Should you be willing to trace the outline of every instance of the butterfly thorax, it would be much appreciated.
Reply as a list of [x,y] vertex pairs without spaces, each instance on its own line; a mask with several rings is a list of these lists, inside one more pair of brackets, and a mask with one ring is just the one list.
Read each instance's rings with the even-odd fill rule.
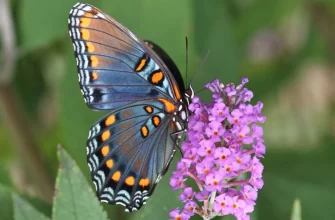
[[175,110],[173,120],[177,128],[178,132],[183,132],[187,131],[187,127],[188,123],[189,112],[188,108],[191,102],[192,102],[192,98],[194,97],[194,92],[191,86],[185,90],[185,94],[184,98],[179,101],[177,105],[176,112]]

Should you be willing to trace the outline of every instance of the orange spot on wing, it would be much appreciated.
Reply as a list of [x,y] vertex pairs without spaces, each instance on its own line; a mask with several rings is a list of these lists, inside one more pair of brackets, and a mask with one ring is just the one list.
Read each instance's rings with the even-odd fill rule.
[[135,182],[135,178],[132,176],[130,176],[125,179],[125,183],[130,186],[133,186]]
[[117,171],[113,174],[112,179],[113,180],[116,182],[119,181],[119,180],[121,176],[121,172],[119,171]]
[[93,67],[97,67],[97,66],[99,62],[98,63],[98,58],[96,56],[92,56],[90,57],[91,61],[91,66]]
[[161,121],[159,117],[157,116],[153,116],[152,121],[153,119],[153,124],[157,127],[160,123]]
[[97,80],[99,75],[98,74],[97,72],[92,72],[92,80]]
[[89,42],[86,43],[88,53],[89,52],[93,52],[94,51],[94,47],[93,43]]
[[157,100],[163,103],[165,108],[165,111],[169,113],[170,113],[174,112],[176,107],[175,106],[174,104],[167,100],[162,98],[158,98]]
[[148,128],[146,128],[148,127],[144,125],[141,129],[141,132],[144,137],[147,137],[149,132]]
[[138,72],[142,70],[145,65],[147,61],[146,58],[145,58],[141,59],[141,60],[139,64],[136,69],[136,72]]
[[173,84],[173,89],[177,99],[178,100],[182,99],[181,98],[181,96],[178,88],[176,83]]
[[146,105],[145,110],[147,113],[152,113],[153,111],[152,107],[148,106],[147,107]]
[[105,125],[108,126],[112,125],[115,121],[115,115],[113,114],[109,116],[105,121]]
[[100,137],[102,137],[102,141],[107,141],[105,140],[109,139],[110,135],[111,134],[109,130],[108,130],[104,132],[103,132],[102,136]]
[[164,76],[162,72],[160,70],[159,72],[155,72],[152,76],[151,81],[152,83],[156,84],[160,83],[163,79],[163,75]]
[[110,146],[106,145],[101,149],[101,154],[105,157],[109,152],[109,147]]
[[87,40],[89,39],[89,31],[86,29],[81,29],[81,35],[82,39]]
[[139,181],[139,185],[144,188],[145,187],[149,185],[150,184],[150,180],[147,178],[143,178]]
[[80,18],[80,26],[83,27],[88,27],[90,23],[91,19],[89,18],[84,17]]
[[107,159],[106,166],[110,169],[113,167],[114,163],[115,162],[111,159],[109,159],[108,161]]

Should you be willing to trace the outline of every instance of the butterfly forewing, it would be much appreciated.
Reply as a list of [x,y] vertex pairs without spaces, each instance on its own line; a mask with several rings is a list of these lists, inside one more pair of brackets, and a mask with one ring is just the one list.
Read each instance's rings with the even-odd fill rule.
[[136,101],[160,97],[168,100],[174,103],[175,97],[180,98],[180,93],[175,81],[173,77],[167,73],[167,69],[159,57],[154,54],[151,49],[127,29],[110,17],[98,9],[90,5],[78,3],[71,9],[69,20],[69,29],[75,52],[81,88],[83,95],[88,106],[94,109],[113,109]]

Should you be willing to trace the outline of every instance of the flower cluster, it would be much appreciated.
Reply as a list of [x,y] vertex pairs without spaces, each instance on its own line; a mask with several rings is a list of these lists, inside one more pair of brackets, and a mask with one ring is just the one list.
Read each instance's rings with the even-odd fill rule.
[[[250,219],[249,215],[254,209],[258,189],[262,189],[263,183],[262,176],[263,166],[259,160],[265,152],[263,136],[263,130],[259,123],[264,123],[266,118],[261,113],[263,105],[260,101],[255,105],[249,104],[254,94],[243,86],[249,81],[244,77],[240,85],[229,84],[225,86],[216,79],[212,82],[205,85],[212,93],[213,102],[209,104],[201,102],[199,97],[194,97],[189,107],[190,113],[187,138],[182,144],[181,149],[183,156],[170,180],[170,184],[173,190],[183,189],[179,199],[185,204],[183,210],[176,208],[169,213],[172,220],[185,220],[197,213],[205,219],[210,219],[216,216],[233,215],[238,219],[245,220]],[[199,189],[196,190],[186,184],[188,178],[194,179]]]

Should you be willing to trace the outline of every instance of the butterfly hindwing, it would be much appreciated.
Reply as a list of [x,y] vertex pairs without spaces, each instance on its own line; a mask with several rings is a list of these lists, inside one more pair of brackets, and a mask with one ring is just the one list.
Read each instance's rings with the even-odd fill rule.
[[157,183],[165,172],[170,161],[175,151],[175,141],[169,135],[177,131],[169,115],[164,113],[164,104],[160,102],[143,102],[134,103],[111,112],[100,120],[91,128],[87,145],[87,155],[92,179],[96,187],[98,197],[102,201],[112,204],[120,204],[126,206],[126,211],[133,211],[139,209],[146,201],[152,193]]
[[175,80],[164,63],[154,51],[122,25],[106,14],[93,6],[87,4],[77,3],[71,10],[69,18],[69,31],[73,44],[77,61],[77,65],[80,85],[85,101],[90,108],[101,110],[112,109],[137,101],[158,98],[163,98],[173,102],[180,99],[180,92]]

